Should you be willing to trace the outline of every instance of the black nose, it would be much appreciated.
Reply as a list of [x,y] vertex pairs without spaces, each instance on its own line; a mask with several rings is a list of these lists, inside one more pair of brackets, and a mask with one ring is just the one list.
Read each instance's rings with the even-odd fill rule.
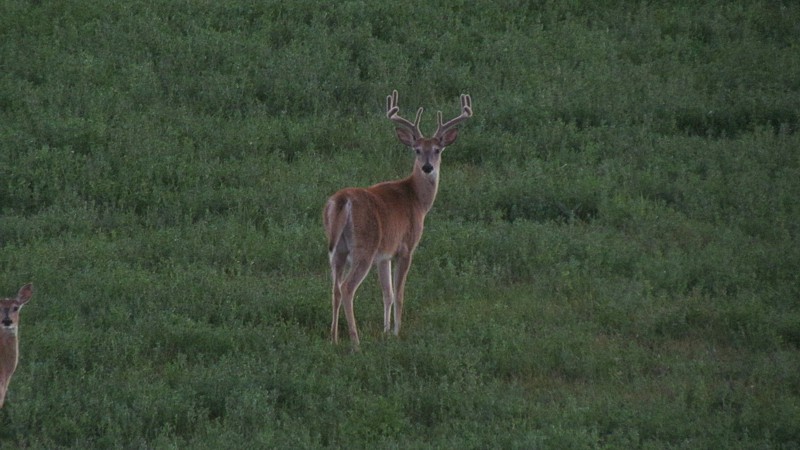
[[423,165],[422,170],[427,174],[428,174],[433,170],[433,166],[431,164],[425,163],[427,164]]
[[3,320],[2,323],[5,326],[10,326],[14,323],[9,319],[7,318]]

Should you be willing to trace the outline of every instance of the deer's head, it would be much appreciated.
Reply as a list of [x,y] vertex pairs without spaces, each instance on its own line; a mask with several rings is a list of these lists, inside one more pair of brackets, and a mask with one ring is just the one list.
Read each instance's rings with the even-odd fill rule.
[[0,329],[6,331],[10,331],[15,335],[19,321],[19,314],[21,307],[29,301],[33,292],[33,286],[29,283],[22,287],[15,298],[8,298],[0,299]]
[[416,159],[415,166],[426,175],[435,179],[438,176],[441,152],[458,138],[457,125],[473,115],[470,95],[461,94],[461,107],[462,111],[460,115],[443,124],[442,112],[438,110],[437,117],[438,127],[433,137],[427,138],[421,133],[419,126],[423,110],[421,106],[417,111],[415,121],[412,122],[399,116],[398,93],[395,89],[391,95],[387,96],[387,116],[396,126],[396,134],[400,142],[414,150]]

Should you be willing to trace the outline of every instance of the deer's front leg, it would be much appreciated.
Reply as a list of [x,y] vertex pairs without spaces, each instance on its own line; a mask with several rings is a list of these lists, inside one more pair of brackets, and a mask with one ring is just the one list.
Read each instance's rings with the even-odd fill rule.
[[399,335],[401,325],[403,308],[405,282],[411,264],[412,256],[411,252],[401,252],[396,259],[396,266],[394,275],[395,297],[393,312],[394,312],[394,334]]
[[390,329],[390,323],[391,319],[390,314],[391,309],[394,302],[394,290],[392,285],[391,262],[390,258],[379,261],[377,269],[382,290],[384,307],[384,333],[388,333]]

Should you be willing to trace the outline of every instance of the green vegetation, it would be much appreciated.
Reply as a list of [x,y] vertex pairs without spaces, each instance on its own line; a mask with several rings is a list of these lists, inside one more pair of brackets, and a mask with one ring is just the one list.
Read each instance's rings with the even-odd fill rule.
[[[789,1],[645,2],[436,2],[110,1],[6,1],[0,7],[0,295],[10,296],[31,280],[37,291],[22,313],[21,360],[0,415],[0,448],[799,448],[800,433],[800,5]],[[423,131],[433,128],[435,110],[457,114],[459,93],[471,93],[476,113],[444,156],[440,191],[409,276],[403,329],[399,339],[382,336],[382,308],[376,275],[370,275],[355,299],[363,352],[328,343],[331,293],[320,211],[327,196],[339,188],[406,176],[412,159],[383,115],[384,98],[396,87],[405,112],[426,106]]]

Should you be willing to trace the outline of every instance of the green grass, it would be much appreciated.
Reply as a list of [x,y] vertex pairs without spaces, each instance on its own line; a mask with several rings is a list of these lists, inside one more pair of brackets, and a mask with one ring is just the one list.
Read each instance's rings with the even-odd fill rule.
[[[20,362],[0,416],[0,448],[800,448],[800,209],[800,8],[789,2],[510,2],[262,2],[239,0],[230,2],[3,2],[0,6],[0,286],[5,297],[32,280],[37,292],[22,313]],[[326,198],[337,189],[403,177],[412,161],[383,115],[384,97],[397,88],[405,112],[424,105],[423,131],[433,128],[435,110],[456,115],[459,93],[471,94],[476,112],[444,157],[440,190],[409,276],[401,337],[383,337],[380,289],[374,274],[361,286],[355,306],[363,343],[359,354],[329,343],[330,286],[320,212]]]

